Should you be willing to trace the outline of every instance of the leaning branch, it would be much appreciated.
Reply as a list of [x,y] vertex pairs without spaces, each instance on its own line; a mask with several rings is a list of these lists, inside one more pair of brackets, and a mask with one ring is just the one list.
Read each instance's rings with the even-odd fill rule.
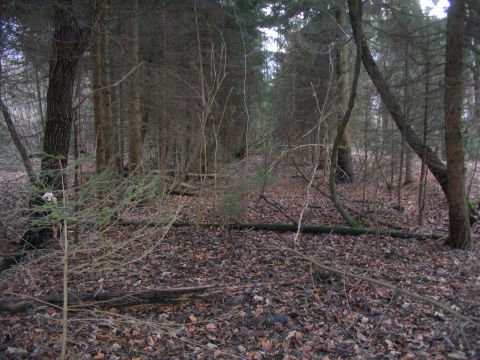
[[11,115],[5,103],[0,98],[0,103],[2,114],[4,118],[6,124],[11,137],[20,155],[27,174],[29,180],[32,186],[36,181],[36,177],[31,163],[29,157],[27,150],[22,142],[13,122]]

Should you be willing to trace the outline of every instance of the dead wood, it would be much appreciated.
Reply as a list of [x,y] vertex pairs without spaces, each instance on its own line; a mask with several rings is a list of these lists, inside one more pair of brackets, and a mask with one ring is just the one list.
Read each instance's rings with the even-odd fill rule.
[[[405,232],[394,230],[384,230],[369,228],[356,228],[341,226],[307,225],[301,225],[300,232],[304,233],[319,234],[332,234],[356,236],[363,235],[369,235],[386,236],[394,238],[410,239],[425,240],[429,238],[436,239],[444,238],[446,234],[437,233],[427,234]],[[178,222],[172,222],[171,227],[189,227],[212,228],[223,228],[235,230],[256,230],[286,232],[297,232],[298,226],[294,224],[268,223],[238,223],[230,224],[208,223]],[[159,222],[139,220],[119,220],[116,224],[124,226],[166,226],[170,224],[166,222]]]
[[168,191],[167,192],[168,195],[177,196],[197,196],[197,194],[196,193],[183,190],[177,189],[173,189]]
[[[207,290],[212,290],[217,286],[213,285],[205,285],[207,286],[171,288],[165,288],[152,290],[130,291],[114,291],[95,294],[68,294],[68,301],[70,309],[89,306],[108,307],[116,307],[163,303],[174,302],[180,300],[183,296],[205,292]],[[26,311],[31,308],[43,306],[60,307],[63,305],[63,294],[52,295],[37,297],[22,297],[0,300],[0,312],[10,312],[17,313]]]

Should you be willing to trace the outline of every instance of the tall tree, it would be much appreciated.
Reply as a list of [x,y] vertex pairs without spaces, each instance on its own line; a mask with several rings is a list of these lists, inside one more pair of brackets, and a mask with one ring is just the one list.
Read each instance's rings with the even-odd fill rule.
[[92,48],[93,60],[93,103],[96,146],[96,155],[97,173],[99,174],[108,168],[118,172],[118,165],[117,161],[118,145],[117,137],[113,129],[112,102],[112,98],[110,84],[110,60],[108,30],[107,21],[108,5],[106,0],[101,0],[99,17],[95,29],[95,34]]
[[[128,142],[129,166],[131,170],[138,168],[142,162],[142,150],[143,146],[142,139],[142,129],[141,108],[139,87],[139,77],[137,69],[131,76],[130,91],[130,97],[128,105]],[[138,0],[133,0],[130,2],[129,17],[127,27],[127,36],[129,36],[129,65],[133,68],[139,65],[139,35],[138,12],[139,8],[138,4]]]
[[[336,0],[336,8],[335,12],[337,24],[337,48],[336,71],[337,75],[336,94],[336,109],[338,121],[340,123],[347,109],[349,100],[348,97],[348,66],[348,47],[346,37],[347,25],[348,25],[345,0]],[[351,151],[350,142],[350,135],[346,127],[339,136],[339,143],[336,172],[336,179],[339,181],[353,181],[354,176]]]
[[54,28],[52,47],[52,56],[50,61],[47,96],[47,110],[43,146],[43,152],[41,158],[41,179],[44,186],[53,190],[60,190],[64,185],[62,179],[62,169],[67,168],[71,128],[73,120],[72,103],[73,90],[77,68],[81,57],[88,46],[92,27],[94,23],[94,12],[90,11],[87,15],[87,20],[81,23],[75,15],[76,11],[73,6],[72,1],[64,0],[59,0],[54,6],[54,14],[53,18]]
[[445,92],[444,97],[446,156],[447,160],[447,174],[448,178],[447,193],[449,212],[449,238],[446,242],[453,248],[469,249],[472,245],[471,240],[468,203],[465,191],[465,179],[464,156],[461,129],[462,107],[464,93],[462,77],[463,69],[464,47],[466,43],[466,8],[464,0],[452,0],[448,11],[447,24],[447,36],[445,70]]

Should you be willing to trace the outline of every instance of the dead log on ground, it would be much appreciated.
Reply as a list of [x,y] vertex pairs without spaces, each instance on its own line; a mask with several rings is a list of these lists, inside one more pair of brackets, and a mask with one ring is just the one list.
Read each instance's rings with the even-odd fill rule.
[[175,189],[171,189],[173,190],[166,191],[167,195],[178,196],[197,196],[197,194],[196,193],[183,190]]
[[[87,306],[110,307],[117,307],[174,302],[180,300],[183,296],[201,293],[216,288],[216,285],[205,285],[207,286],[171,288],[165,288],[153,290],[129,291],[116,291],[93,294],[68,294],[69,309],[82,308]],[[23,312],[31,308],[43,306],[51,306],[59,308],[63,305],[63,294],[36,297],[23,297],[0,300],[0,312],[12,312],[14,313]]]
[[[394,230],[384,230],[369,228],[356,228],[341,226],[307,225],[302,225],[299,232],[314,234],[332,234],[356,236],[363,235],[372,235],[385,236],[395,238],[410,239],[425,240],[429,238],[438,239],[446,237],[446,234],[438,233],[427,234],[415,233],[411,233]],[[296,232],[299,226],[292,224],[258,223],[240,223],[230,224],[208,223],[174,222],[170,224],[173,227],[189,227],[212,228],[223,228],[235,230],[256,230],[286,232]],[[136,220],[134,221],[129,220],[119,220],[116,224],[124,226],[165,226],[170,223],[162,222]]]

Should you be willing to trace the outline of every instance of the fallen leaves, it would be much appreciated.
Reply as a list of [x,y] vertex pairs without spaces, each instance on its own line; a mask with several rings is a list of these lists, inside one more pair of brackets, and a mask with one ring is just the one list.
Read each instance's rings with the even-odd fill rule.
[[[246,244],[289,246],[291,238],[287,233],[184,229],[171,229],[156,250],[137,263],[111,271],[107,268],[91,273],[72,274],[71,284],[72,290],[100,291],[109,289],[196,285],[202,283],[216,283],[225,285],[225,291],[215,297],[170,304],[124,308],[109,308],[105,311],[83,310],[71,313],[69,326],[71,342],[69,349],[75,356],[95,359],[120,359],[181,358],[187,355],[192,358],[292,359],[385,358],[405,359],[422,358],[462,360],[475,357],[480,348],[479,331],[454,321],[445,313],[393,294],[391,290],[357,281],[353,281],[319,271],[308,264],[282,254],[262,253],[241,245]],[[480,282],[474,266],[475,260],[470,254],[446,251],[435,241],[417,242],[367,236],[355,237],[301,234],[298,243],[298,250],[323,262],[392,282],[478,316],[478,289]],[[21,356],[33,354],[38,358],[56,358],[62,312],[51,308],[46,311],[22,315],[0,314],[0,352]],[[57,292],[61,283],[58,260],[38,260],[21,264],[28,272],[21,269],[9,272],[1,281],[20,294],[33,295],[42,283],[42,292]],[[304,201],[301,182],[281,177],[278,183],[267,190],[269,199],[273,199],[295,217]],[[211,220],[214,195],[212,189],[206,189],[204,199],[186,199],[186,205],[181,215],[185,220],[191,220],[198,208],[200,221]],[[341,221],[329,202],[316,194],[314,198],[315,208],[308,209],[305,214],[307,221],[334,225]],[[249,217],[258,221],[271,222],[283,221],[280,215],[262,203],[255,207],[255,194],[249,194],[246,199]],[[405,213],[387,212],[394,220],[414,230],[413,211],[416,198],[413,193],[410,200],[405,198]],[[143,235],[121,250],[120,262],[127,256],[139,257],[146,247],[143,242],[154,235]],[[120,242],[132,238],[133,229],[113,228],[105,236]],[[340,186],[341,193],[354,198],[356,189]],[[86,259],[72,255],[72,263],[83,264]],[[382,210],[388,206],[388,196],[385,192],[381,205]],[[172,210],[174,200],[170,199],[166,206]],[[432,210],[430,218],[437,216]]]

